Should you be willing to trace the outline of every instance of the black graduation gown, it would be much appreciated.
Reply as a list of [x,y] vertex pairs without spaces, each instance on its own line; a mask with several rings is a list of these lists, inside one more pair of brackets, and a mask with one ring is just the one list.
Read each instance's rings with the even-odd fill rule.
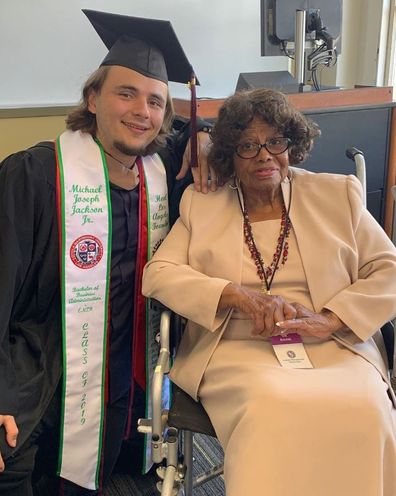
[[[23,444],[43,415],[55,391],[61,376],[61,331],[58,235],[55,180],[56,176],[54,143],[46,142],[10,156],[0,165],[0,409],[0,413],[14,415],[19,429],[18,446]],[[130,297],[130,312],[114,312],[110,326],[110,401],[115,400],[128,389],[131,366],[131,342],[133,287],[136,254],[137,194],[113,186],[111,190],[113,209],[114,227],[118,235],[112,251],[112,280],[110,296],[113,307],[121,308]],[[180,167],[181,159],[187,136],[185,132],[168,143],[167,149],[160,153],[166,165],[172,222],[177,218],[179,200],[184,189],[191,181],[191,175],[176,183],[174,178]],[[6,458],[13,451],[5,441],[4,429],[0,427],[0,451]],[[129,230],[122,228],[127,223],[121,212],[127,206],[131,220]]]

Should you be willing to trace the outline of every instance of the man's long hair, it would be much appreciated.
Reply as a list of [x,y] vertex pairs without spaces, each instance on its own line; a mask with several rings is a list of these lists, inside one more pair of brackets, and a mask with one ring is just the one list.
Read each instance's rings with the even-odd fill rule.
[[[90,112],[88,108],[88,101],[89,97],[92,92],[99,94],[109,73],[111,66],[101,66],[90,76],[84,85],[82,93],[82,98],[80,104],[67,115],[66,122],[66,128],[73,131],[81,131],[89,133],[94,137],[97,130],[96,115]],[[174,115],[172,101],[168,92],[163,123],[157,137],[145,148],[145,155],[149,155],[154,153],[166,144],[166,138],[170,131]]]

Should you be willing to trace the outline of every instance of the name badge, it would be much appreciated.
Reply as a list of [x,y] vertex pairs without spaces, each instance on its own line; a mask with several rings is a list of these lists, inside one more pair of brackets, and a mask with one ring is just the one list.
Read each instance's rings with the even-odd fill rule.
[[278,360],[283,367],[290,368],[305,368],[303,369],[313,368],[313,366],[309,359],[300,335],[296,333],[291,333],[287,334],[270,337],[270,340]]

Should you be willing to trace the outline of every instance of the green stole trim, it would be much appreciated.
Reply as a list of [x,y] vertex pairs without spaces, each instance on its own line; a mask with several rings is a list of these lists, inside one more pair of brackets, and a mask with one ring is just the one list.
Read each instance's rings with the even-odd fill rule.
[[57,139],[56,148],[58,171],[58,197],[59,213],[61,290],[62,299],[63,371],[63,384],[60,449],[58,472],[60,476],[88,489],[98,489],[101,457],[104,417],[109,289],[111,254],[111,204],[106,162],[101,147],[87,133],[66,131]]

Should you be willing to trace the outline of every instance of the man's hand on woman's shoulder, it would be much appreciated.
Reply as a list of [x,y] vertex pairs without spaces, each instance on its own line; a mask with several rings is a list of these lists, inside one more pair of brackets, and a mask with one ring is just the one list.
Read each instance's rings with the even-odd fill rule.
[[[205,132],[198,132],[197,137],[197,144],[198,166],[191,168],[194,181],[195,190],[199,192],[206,193],[209,191],[216,191],[218,186],[215,172],[208,164],[207,158],[211,142],[209,133]],[[191,144],[189,140],[186,146],[185,152],[184,152],[182,165],[178,174],[176,177],[177,180],[182,179],[186,174],[190,167],[191,151]]]
[[[18,433],[18,429],[14,417],[10,415],[0,415],[0,427],[5,429],[7,443],[8,443],[10,447],[16,447]],[[4,471],[5,467],[6,466],[0,452],[0,473]]]

